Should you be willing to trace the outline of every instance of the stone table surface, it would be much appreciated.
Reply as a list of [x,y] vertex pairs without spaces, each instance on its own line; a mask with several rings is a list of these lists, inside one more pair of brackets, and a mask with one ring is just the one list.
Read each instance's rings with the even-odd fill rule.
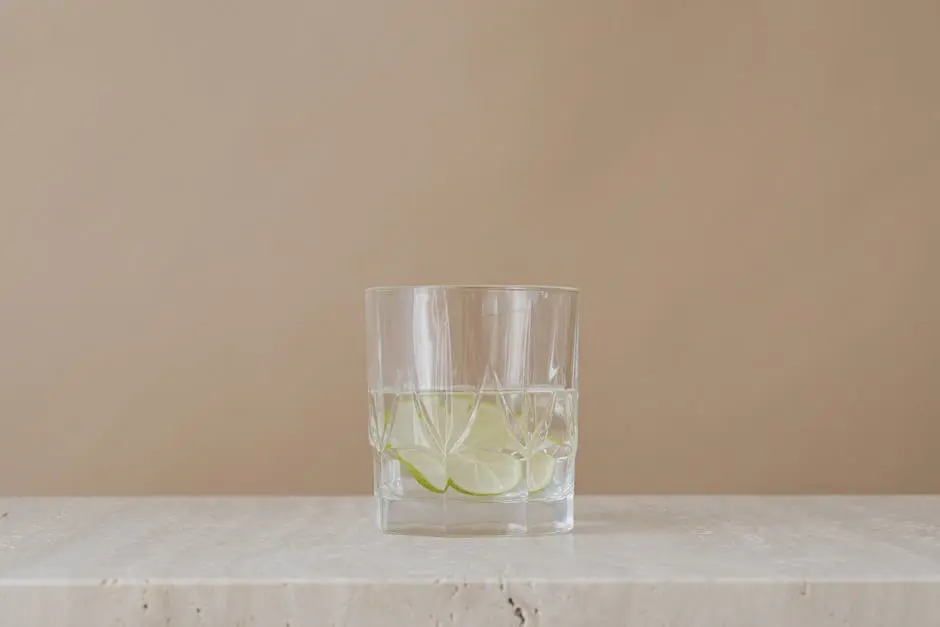
[[199,625],[298,627],[308,625],[530,625],[693,625],[697,626],[940,625],[940,496],[852,497],[643,497],[579,497],[576,501],[576,531],[570,535],[523,538],[443,538],[382,535],[376,528],[371,497],[314,498],[0,498],[0,626]]

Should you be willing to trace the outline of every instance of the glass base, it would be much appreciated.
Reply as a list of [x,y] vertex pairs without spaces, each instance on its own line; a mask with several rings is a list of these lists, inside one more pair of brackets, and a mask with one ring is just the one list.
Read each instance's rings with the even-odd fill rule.
[[574,523],[573,510],[573,495],[552,499],[532,499],[513,501],[500,501],[463,497],[452,497],[446,493],[422,498],[392,498],[376,494],[379,527],[384,533],[414,535],[453,536],[525,536],[563,533],[571,531]]

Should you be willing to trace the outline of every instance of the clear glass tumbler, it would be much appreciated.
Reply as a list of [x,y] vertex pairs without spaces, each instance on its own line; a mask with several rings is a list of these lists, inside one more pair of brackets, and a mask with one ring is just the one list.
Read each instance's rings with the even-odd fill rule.
[[574,470],[578,438],[578,348],[579,326],[578,291],[571,288],[532,286],[407,286],[372,288],[366,291],[370,441],[374,449],[374,487],[380,527],[384,532],[439,535],[522,535],[565,532],[573,527]]

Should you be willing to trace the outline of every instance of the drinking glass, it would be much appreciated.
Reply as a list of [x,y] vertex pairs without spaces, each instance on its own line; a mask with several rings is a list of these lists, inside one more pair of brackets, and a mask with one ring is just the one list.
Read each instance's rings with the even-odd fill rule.
[[436,535],[523,535],[566,532],[573,527],[574,474],[578,435],[578,348],[579,326],[578,290],[572,288],[539,286],[436,286],[377,287],[366,290],[369,409],[369,433],[374,452],[374,489],[379,527],[385,532]]

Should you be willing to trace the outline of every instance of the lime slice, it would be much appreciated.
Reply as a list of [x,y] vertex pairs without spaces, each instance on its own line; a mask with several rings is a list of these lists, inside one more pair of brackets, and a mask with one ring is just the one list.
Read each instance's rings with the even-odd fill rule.
[[528,491],[531,493],[543,490],[549,486],[554,476],[555,466],[556,460],[550,454],[543,452],[538,452],[529,457],[528,464],[526,481]]
[[445,492],[449,485],[466,494],[480,496],[492,496],[508,493],[524,482],[530,492],[542,491],[552,482],[555,459],[543,451],[534,452],[526,465],[519,458],[527,454],[524,446],[513,436],[510,426],[512,418],[499,402],[485,401],[477,402],[476,394],[428,392],[415,395],[401,395],[394,411],[386,414],[386,420],[392,421],[386,447],[391,450],[420,485],[435,493]]
[[442,449],[442,453],[464,448],[479,449],[499,449],[512,448],[512,439],[502,408],[496,403],[475,403],[475,395],[468,393],[452,394],[449,408],[443,394],[429,393],[418,395],[417,399],[409,396],[401,398],[394,413],[388,444],[391,448],[427,448],[435,450]]
[[449,456],[447,460],[447,469],[451,485],[457,490],[468,495],[481,496],[491,496],[507,493],[517,486],[522,479],[523,471],[522,462],[511,455],[485,450],[471,450],[467,449]]
[[496,403],[485,403],[481,402],[473,412],[472,406],[465,416],[460,416],[459,421],[455,419],[455,432],[458,436],[453,442],[461,448],[476,449],[492,449],[496,450],[512,448],[514,442],[505,419],[505,414],[502,408]]
[[421,486],[435,493],[442,493],[447,489],[448,481],[446,467],[442,458],[432,451],[417,449],[399,449],[394,452],[402,464]]

